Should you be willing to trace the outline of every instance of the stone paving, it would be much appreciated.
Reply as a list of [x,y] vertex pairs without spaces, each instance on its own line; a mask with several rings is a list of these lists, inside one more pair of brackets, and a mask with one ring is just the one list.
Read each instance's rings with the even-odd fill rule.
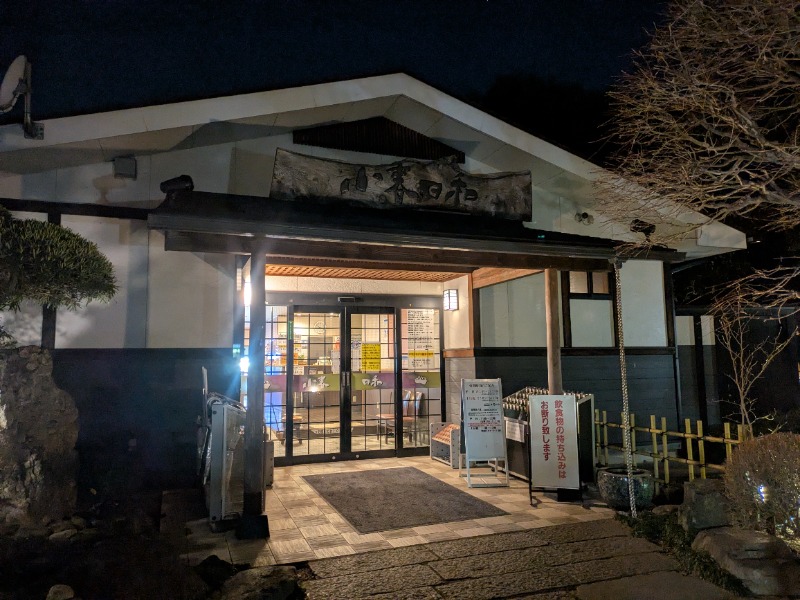
[[603,599],[712,600],[732,598],[726,591],[700,579],[680,574],[678,564],[654,545],[640,538],[633,538],[626,527],[614,520],[601,520],[469,538],[312,561],[308,564],[314,578],[301,584],[309,600],[356,599],[362,598],[402,600],[486,600],[500,598],[598,600]]
[[[261,566],[285,564],[435,542],[548,527],[552,525],[609,519],[615,513],[599,502],[558,503],[554,495],[537,492],[532,505],[528,495],[528,483],[515,479],[511,480],[509,487],[469,488],[464,477],[459,477],[459,471],[426,456],[380,459],[301,465],[276,468],[273,487],[266,492],[266,510],[269,520],[270,540],[237,540],[234,532],[211,533],[206,518],[184,521],[190,533],[185,537],[182,555],[190,566],[213,554],[229,562]],[[440,480],[505,511],[506,515],[360,534],[302,478],[306,475],[312,474],[406,467],[414,467]]]
[[[553,495],[537,492],[531,507],[526,483],[513,480],[510,488],[469,488],[457,472],[424,456],[404,459],[367,460],[336,464],[306,465],[276,469],[274,488],[268,492],[267,505],[271,531],[270,540],[237,540],[233,532],[211,534],[206,519],[172,519],[185,524],[175,540],[188,564],[195,564],[212,553],[231,563],[246,563],[253,567],[281,564],[308,564],[311,578],[300,583],[310,600],[354,600],[361,598],[401,600],[513,598],[535,600],[714,600],[734,597],[706,581],[680,574],[678,564],[649,541],[631,536],[629,529],[612,518],[613,511],[591,500],[583,503],[557,503]],[[413,466],[505,510],[509,515],[362,535],[358,533],[301,478],[310,473]]]

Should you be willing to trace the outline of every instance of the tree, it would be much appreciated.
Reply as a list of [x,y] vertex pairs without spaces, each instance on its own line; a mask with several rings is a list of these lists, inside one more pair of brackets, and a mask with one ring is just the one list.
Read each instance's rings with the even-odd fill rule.
[[[792,230],[800,226],[800,11],[796,0],[721,0],[676,0],[669,10],[668,24],[655,30],[648,46],[636,54],[634,71],[623,76],[611,92],[613,142],[619,147],[612,169],[626,181],[606,179],[600,185],[608,213],[656,225],[656,229],[646,243],[662,243],[667,238],[686,234],[704,223],[704,218],[688,222],[678,216],[688,208],[716,220],[739,218],[769,229]],[[634,202],[620,200],[620,190]]]
[[762,414],[757,410],[756,401],[751,392],[756,381],[763,376],[767,369],[790,344],[798,333],[796,328],[787,331],[785,325],[789,320],[782,321],[767,315],[766,320],[774,319],[778,324],[777,333],[754,338],[751,329],[760,321],[765,320],[762,307],[752,301],[761,293],[756,289],[751,289],[747,280],[739,279],[728,285],[723,293],[719,294],[711,308],[711,312],[715,316],[717,341],[730,357],[731,367],[728,375],[736,391],[736,396],[732,401],[741,423],[745,427],[745,431],[752,433],[757,422],[763,420],[773,420],[774,415]]
[[[655,29],[647,46],[635,55],[633,71],[622,76],[611,92],[611,140],[617,149],[611,163],[612,176],[601,176],[598,182],[599,203],[612,222],[630,224],[631,231],[639,234],[636,248],[666,244],[690,235],[710,221],[722,221],[749,231],[782,231],[794,236],[800,227],[800,11],[797,0],[673,0],[664,26]],[[754,268],[723,287],[714,307],[721,342],[731,355],[733,366],[732,379],[738,391],[738,403],[744,423],[752,418],[751,386],[793,338],[755,340],[747,335],[761,308],[784,308],[800,299],[797,283],[800,269],[796,261],[787,260],[776,266]]]
[[[14,219],[5,208],[0,207],[0,310],[18,310],[24,300],[54,308],[62,306],[72,309],[92,300],[109,301],[117,290],[112,264],[98,249],[96,245],[77,234],[58,225],[42,221]],[[10,341],[10,334],[0,326],[0,341]]]

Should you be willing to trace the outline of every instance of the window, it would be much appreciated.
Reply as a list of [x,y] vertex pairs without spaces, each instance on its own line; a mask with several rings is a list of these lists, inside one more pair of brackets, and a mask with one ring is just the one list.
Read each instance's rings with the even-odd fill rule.
[[609,272],[601,271],[585,272],[587,271],[571,271],[569,274],[569,294],[571,298],[586,298],[609,299],[611,294],[610,280],[610,276]]
[[562,275],[562,312],[564,316],[564,341],[565,347],[581,348],[579,347],[598,348],[615,347],[616,341],[614,307],[612,300],[613,285],[610,272],[602,271],[571,271]]

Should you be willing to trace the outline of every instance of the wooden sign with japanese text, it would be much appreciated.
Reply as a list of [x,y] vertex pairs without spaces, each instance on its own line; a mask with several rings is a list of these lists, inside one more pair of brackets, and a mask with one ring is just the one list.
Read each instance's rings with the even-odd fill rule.
[[407,159],[384,165],[358,164],[314,157],[277,149],[270,191],[270,198],[285,200],[315,199],[320,200],[341,199],[342,201],[386,209],[408,207],[433,209],[486,215],[500,218],[528,221],[532,218],[532,188],[530,171],[476,175],[464,172],[455,162],[445,159],[434,161]]
[[533,487],[549,488],[580,489],[578,452],[577,403],[574,395],[529,395],[531,470],[531,479]]

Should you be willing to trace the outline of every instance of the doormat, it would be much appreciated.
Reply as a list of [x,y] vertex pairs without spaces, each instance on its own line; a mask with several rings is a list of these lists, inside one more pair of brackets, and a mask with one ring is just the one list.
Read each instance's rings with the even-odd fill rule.
[[361,534],[366,533],[504,515],[506,512],[486,502],[472,496],[413,467],[395,468],[303,476],[306,481]]

